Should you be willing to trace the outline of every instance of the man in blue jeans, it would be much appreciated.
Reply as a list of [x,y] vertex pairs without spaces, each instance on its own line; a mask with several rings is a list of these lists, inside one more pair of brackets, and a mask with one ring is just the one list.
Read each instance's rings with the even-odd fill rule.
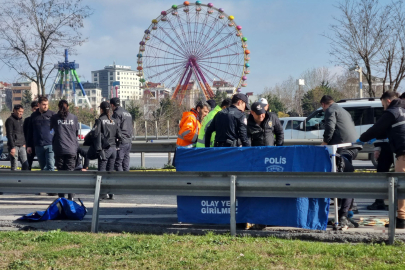
[[5,124],[6,130],[8,150],[9,150],[11,165],[11,170],[17,170],[18,161],[21,160],[22,170],[28,170],[28,164],[26,150],[26,143],[24,135],[23,126],[23,121],[22,117],[23,115],[24,109],[22,105],[19,104],[14,106],[13,112],[7,120]]
[[28,134],[27,153],[32,154],[32,150],[35,146],[35,152],[39,162],[41,170],[46,170],[53,171],[55,162],[54,158],[54,154],[52,146],[53,133],[50,129],[50,119],[55,113],[49,110],[48,101],[46,97],[43,96],[38,98],[38,104],[39,108],[31,115],[31,119],[28,130]]

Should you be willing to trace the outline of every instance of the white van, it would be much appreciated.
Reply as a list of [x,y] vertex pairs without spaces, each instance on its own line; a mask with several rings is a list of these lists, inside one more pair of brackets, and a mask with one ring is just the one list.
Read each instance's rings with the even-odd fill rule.
[[299,126],[302,122],[306,120],[306,117],[284,117],[279,119],[284,131],[286,130],[293,129]]
[[[373,125],[383,113],[383,108],[380,100],[373,98],[365,98],[361,99],[347,99],[338,101],[337,104],[347,110],[351,115],[355,125],[358,136],[359,136]],[[323,139],[324,127],[324,111],[320,108],[310,114],[303,123],[293,129],[285,130],[285,138],[298,139]]]

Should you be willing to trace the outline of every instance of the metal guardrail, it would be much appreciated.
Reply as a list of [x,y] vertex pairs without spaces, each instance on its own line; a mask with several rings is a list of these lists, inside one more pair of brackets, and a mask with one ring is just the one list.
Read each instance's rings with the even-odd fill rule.
[[[152,138],[150,141],[132,141],[131,153],[141,153],[141,167],[146,168],[145,153],[168,153],[168,164],[172,164],[172,153],[174,153],[176,148],[176,139],[161,139],[157,140]],[[320,145],[322,142],[322,140],[316,139],[288,139],[284,141],[284,146],[297,145]],[[366,145],[363,149],[363,152],[370,153],[373,151],[373,146]],[[8,153],[7,144],[3,144],[3,153]],[[79,143],[80,147],[86,149],[89,147],[83,146],[83,142],[82,139]]]
[[231,206],[230,225],[232,235],[236,235],[235,206],[237,197],[305,197],[320,198],[345,197],[379,199],[389,199],[389,244],[394,243],[397,199],[405,199],[405,173],[377,173],[373,174],[363,173],[300,173],[285,172],[279,173],[245,172],[130,172],[34,172],[23,171],[19,172],[1,172],[0,177],[0,191],[16,193],[36,193],[40,192],[53,193],[66,193],[95,194],[91,231],[98,232],[99,203],[99,195],[108,193],[119,194],[210,196],[231,196]]
[[[152,139],[148,141],[132,141],[132,145],[131,150],[132,153],[138,153],[142,152],[149,153],[163,153],[174,152],[176,147],[176,139],[163,139],[155,140],[157,139]],[[284,143],[285,146],[296,145],[320,145],[322,142],[322,140],[314,139],[287,139]],[[3,144],[3,148],[4,154],[8,152],[7,144]],[[79,141],[79,145],[83,148],[83,141]]]

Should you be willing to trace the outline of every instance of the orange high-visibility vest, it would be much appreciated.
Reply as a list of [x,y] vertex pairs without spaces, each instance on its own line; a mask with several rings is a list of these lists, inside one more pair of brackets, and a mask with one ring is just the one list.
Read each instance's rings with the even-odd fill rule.
[[186,112],[184,112],[179,126],[180,128],[178,135],[177,142],[177,146],[188,146],[192,144],[196,143],[201,126],[198,113],[195,109],[191,109],[190,111]]

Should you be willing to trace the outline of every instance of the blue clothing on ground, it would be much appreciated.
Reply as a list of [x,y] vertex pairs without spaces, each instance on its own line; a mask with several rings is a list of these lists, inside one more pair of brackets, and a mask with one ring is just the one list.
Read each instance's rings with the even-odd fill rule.
[[87,213],[87,209],[79,198],[81,205],[80,205],[73,201],[69,200],[65,198],[59,198],[52,202],[50,206],[44,211],[38,211],[22,216],[19,220],[43,221],[48,220],[66,219],[73,220],[82,220]]

